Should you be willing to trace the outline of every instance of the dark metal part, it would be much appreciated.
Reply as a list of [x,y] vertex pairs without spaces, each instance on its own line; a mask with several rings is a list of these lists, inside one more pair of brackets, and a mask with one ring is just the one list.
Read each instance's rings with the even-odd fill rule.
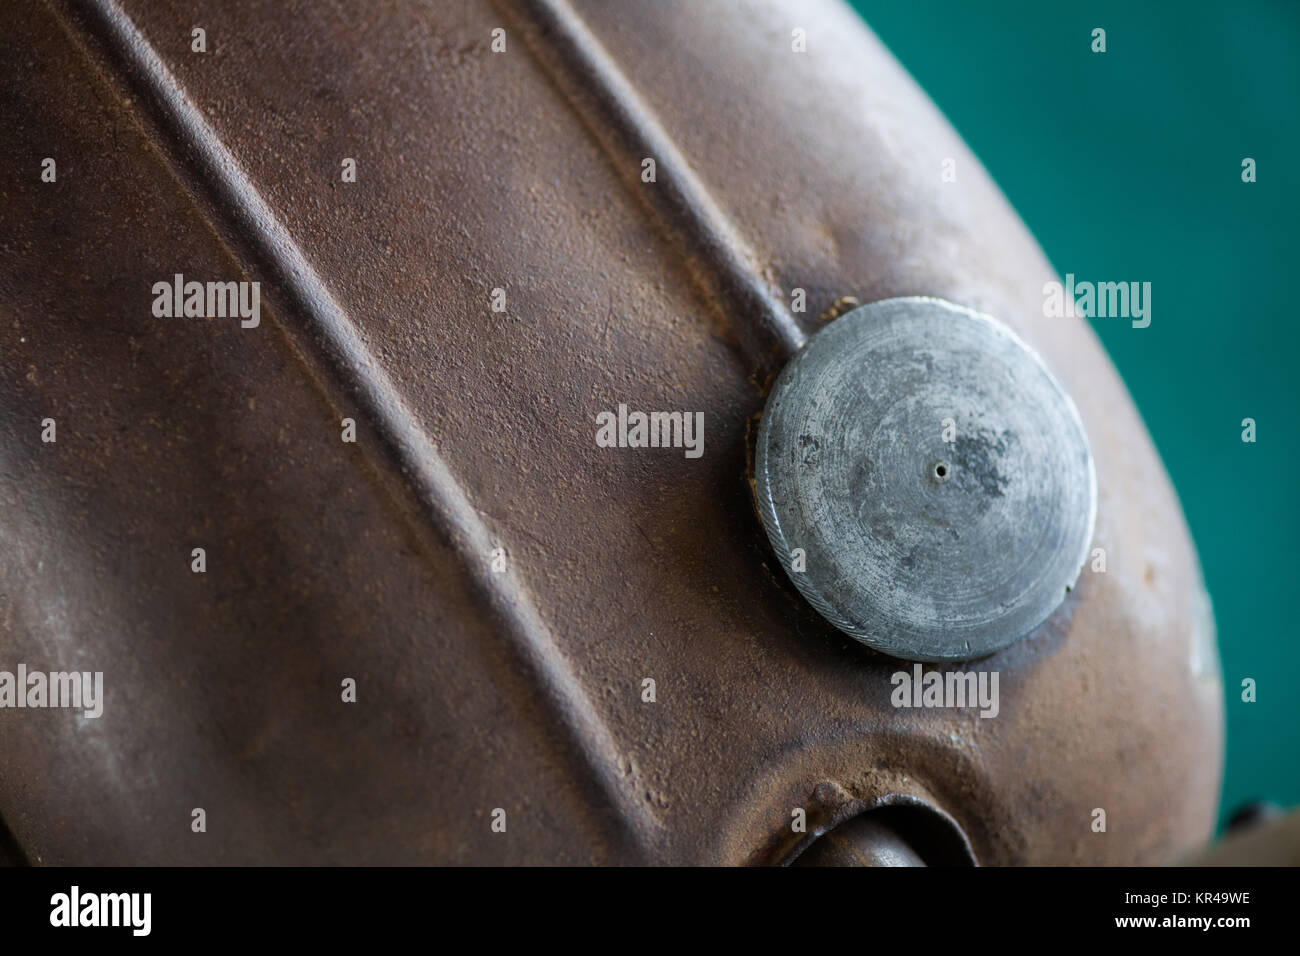
[[927,864],[916,851],[893,829],[872,814],[864,814],[826,833],[796,858],[792,865],[807,866],[922,867]]

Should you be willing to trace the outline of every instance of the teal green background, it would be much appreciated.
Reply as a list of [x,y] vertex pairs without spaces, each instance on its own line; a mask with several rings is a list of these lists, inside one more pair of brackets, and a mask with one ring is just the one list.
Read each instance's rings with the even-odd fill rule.
[[[854,6],[949,118],[1026,221],[1059,273],[1096,281],[1152,281],[1152,324],[1145,330],[1104,318],[1093,323],[1138,405],[1180,496],[1214,601],[1225,684],[1227,748],[1220,821],[1244,802],[1262,797],[1290,807],[1300,802],[1300,653],[1295,624],[1297,534],[1300,530],[1299,390],[1296,378],[1300,318],[1288,294],[1300,272],[1296,165],[1300,162],[1300,0],[1225,2],[973,2],[966,0],[854,0]],[[1257,681],[1257,703],[1241,701],[1241,681],[1249,676]],[[1257,443],[1243,444],[1241,421],[1249,416],[1257,422]],[[1245,156],[1257,160],[1257,182],[1240,180]],[[1106,29],[1107,52],[1091,52],[1094,27]]]

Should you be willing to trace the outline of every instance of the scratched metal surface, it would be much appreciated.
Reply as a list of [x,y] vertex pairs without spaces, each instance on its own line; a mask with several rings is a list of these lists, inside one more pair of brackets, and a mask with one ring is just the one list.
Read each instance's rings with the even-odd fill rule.
[[[982,863],[1163,862],[1208,836],[1217,792],[1222,732],[1212,626],[1179,506],[1122,384],[1083,323],[1040,318],[1048,264],[973,158],[865,27],[839,3],[444,3],[9,1],[0,12],[0,78],[6,143],[0,162],[0,660],[105,672],[105,716],[89,722],[59,711],[0,710],[0,814],[27,860],[43,863],[426,862],[776,862],[807,840],[789,831],[790,807],[808,807],[811,832],[898,794],[951,814]],[[771,377],[837,300],[932,294],[997,316],[1037,350],[1077,403],[1098,467],[1097,543],[1109,557],[1032,636],[985,662],[1003,674],[1000,717],[890,707],[892,661],[842,636],[799,597],[774,562],[751,502],[746,431]],[[593,417],[618,404],[707,412],[704,457],[595,448]],[[149,288],[174,274],[264,282],[263,324],[153,318]],[[640,158],[660,156],[658,191],[640,184]],[[39,182],[40,157],[60,156],[57,184]],[[808,289],[807,316],[784,311],[793,287]],[[958,158],[960,186],[938,182],[942,158]],[[791,25],[808,29],[809,53],[790,55]],[[337,182],[341,157],[358,157],[358,182]],[[208,30],[209,53],[188,52],[193,25]],[[208,573],[190,573],[190,548],[207,547]],[[339,681],[358,678],[358,703],[340,703]],[[342,417],[357,419],[358,444],[339,443]],[[1090,833],[1090,811],[1107,807],[1109,833]],[[490,572],[491,548],[507,549],[509,574]],[[45,416],[60,422],[57,445],[39,442]],[[508,53],[488,51],[495,26],[508,28]],[[508,315],[489,311],[495,286],[508,289]],[[191,808],[207,810],[208,833],[190,833]],[[509,810],[507,834],[489,831],[494,807]],[[658,702],[640,702],[641,678],[657,679]]]
[[[1072,403],[1036,357],[997,320],[938,300],[915,297],[874,301],[834,320],[790,361],[773,386],[763,412],[755,449],[755,497],[779,564],[806,599],[842,631],[885,654],[910,661],[959,662],[984,658],[1029,634],[1062,603],[1089,557],[1095,517],[1095,475],[1088,444]],[[799,571],[791,568],[794,549],[801,554]]]

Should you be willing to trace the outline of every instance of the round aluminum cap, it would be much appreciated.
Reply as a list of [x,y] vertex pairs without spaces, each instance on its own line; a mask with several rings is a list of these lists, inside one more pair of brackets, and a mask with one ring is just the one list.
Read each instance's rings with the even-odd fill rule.
[[1088,441],[1071,400],[1031,349],[997,320],[938,299],[901,298],[872,303],[847,313],[814,335],[778,376],[763,413],[756,447],[756,489],[764,526],[781,563],[804,597],[841,631],[890,656],[915,661],[960,661],[985,657],[1030,633],[1059,606],[1087,558],[1095,521],[1096,478]]

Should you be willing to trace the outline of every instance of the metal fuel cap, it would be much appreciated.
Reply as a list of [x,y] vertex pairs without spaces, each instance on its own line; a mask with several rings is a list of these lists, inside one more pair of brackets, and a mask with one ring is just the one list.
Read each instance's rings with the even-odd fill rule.
[[756,493],[765,529],[782,565],[802,594],[824,617],[853,638],[896,658],[934,662],[979,659],[1009,645],[1032,631],[1060,605],[1086,560],[1095,522],[1096,478],[1088,442],[1074,404],[1034,352],[1000,322],[943,300],[918,297],[885,300],[854,309],[815,334],[780,373],[763,411],[756,447]]

